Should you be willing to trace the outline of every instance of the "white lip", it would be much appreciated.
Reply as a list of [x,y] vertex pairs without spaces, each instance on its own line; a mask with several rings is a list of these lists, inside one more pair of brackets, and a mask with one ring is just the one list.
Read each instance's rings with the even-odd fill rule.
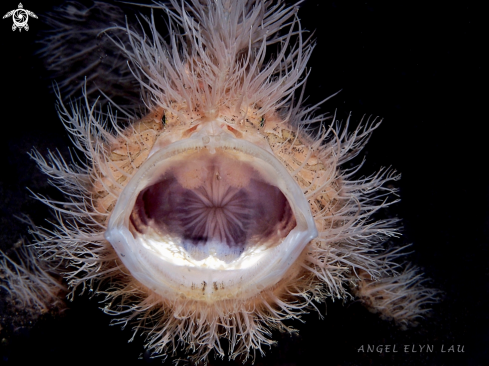
[[[173,143],[159,150],[153,152],[123,190],[111,215],[105,237],[113,246],[121,260],[134,277],[144,285],[167,298],[182,296],[209,301],[230,298],[246,298],[255,295],[265,288],[275,285],[295,261],[309,242],[318,235],[309,205],[301,189],[282,164],[269,152],[248,141],[237,138],[222,130],[216,120],[204,124],[191,137]],[[169,159],[187,151],[208,148],[211,155],[217,148],[238,152],[252,160],[254,165],[270,183],[279,188],[287,199],[295,217],[297,225],[279,245],[268,248],[256,247],[244,251],[240,257],[230,263],[226,263],[211,255],[203,260],[192,259],[179,244],[169,240],[163,244],[141,235],[134,235],[129,229],[129,217],[139,192],[148,186],[156,173]]]

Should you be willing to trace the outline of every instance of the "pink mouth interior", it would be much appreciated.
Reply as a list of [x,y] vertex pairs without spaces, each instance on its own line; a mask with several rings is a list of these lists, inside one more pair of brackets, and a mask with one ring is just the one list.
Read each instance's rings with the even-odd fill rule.
[[297,225],[287,198],[278,188],[266,182],[254,168],[248,163],[234,159],[229,153],[221,152],[212,155],[204,149],[193,156],[191,161],[181,160],[170,165],[160,177],[140,192],[130,217],[131,223],[135,231],[141,234],[153,234],[178,239],[189,253],[199,252],[198,257],[207,256],[210,244],[219,251],[216,255],[228,258],[238,256],[249,246],[266,243],[272,245],[281,241]]

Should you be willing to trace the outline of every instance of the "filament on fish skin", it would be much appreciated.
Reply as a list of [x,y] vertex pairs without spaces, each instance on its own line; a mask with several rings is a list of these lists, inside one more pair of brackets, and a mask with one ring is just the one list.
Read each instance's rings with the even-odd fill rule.
[[[90,101],[94,90],[86,84],[83,105],[67,105],[60,100],[59,115],[87,162],[76,165],[64,161],[61,156],[50,154],[46,159],[36,152],[32,155],[42,169],[71,200],[67,205],[37,197],[56,210],[59,222],[54,230],[36,228],[38,254],[67,280],[73,298],[78,289],[104,293],[105,312],[115,316],[115,323],[131,326],[147,335],[146,347],[156,354],[170,354],[180,344],[195,361],[206,361],[211,350],[222,356],[247,358],[271,343],[270,329],[289,330],[282,321],[297,318],[328,297],[346,299],[355,294],[374,311],[407,327],[427,313],[426,305],[437,300],[437,291],[422,287],[423,278],[413,268],[398,274],[399,250],[387,250],[383,242],[398,235],[398,219],[373,220],[372,214],[396,201],[385,198],[396,192],[384,184],[400,178],[393,170],[383,169],[369,177],[355,178],[355,170],[343,170],[340,166],[357,156],[380,121],[370,118],[348,133],[349,117],[342,128],[334,116],[313,115],[317,107],[302,108],[304,72],[314,45],[302,31],[294,6],[255,0],[170,2],[150,6],[169,15],[170,31],[167,43],[158,33],[153,17],[144,19],[149,32],[122,24],[106,29],[113,42],[99,42],[100,47],[108,47],[117,67],[105,73],[67,54],[56,39],[46,38],[45,54],[56,53],[57,58],[92,72],[86,79],[128,88],[126,102],[134,102],[135,89],[128,87],[136,83],[144,91],[131,110],[146,109],[144,115],[135,117],[122,108],[117,115],[109,102],[100,113]],[[62,20],[76,22],[98,10],[116,11],[99,2],[89,9],[72,4],[60,9]],[[90,32],[80,20],[79,32],[67,32],[66,39]],[[132,78],[117,60],[122,57],[127,59]],[[220,345],[224,337],[230,343],[227,353]],[[57,76],[63,78],[62,70],[54,69]],[[112,93],[120,97],[120,87]]]

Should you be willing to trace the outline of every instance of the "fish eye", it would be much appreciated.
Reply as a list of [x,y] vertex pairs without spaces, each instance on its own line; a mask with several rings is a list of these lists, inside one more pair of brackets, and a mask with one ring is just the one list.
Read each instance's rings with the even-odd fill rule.
[[[342,122],[333,114],[316,114],[319,105],[305,106],[309,59],[315,45],[297,17],[298,4],[289,5],[280,0],[173,0],[141,6],[142,12],[150,6],[151,16],[140,15],[133,23],[122,7],[97,1],[89,6],[69,1],[46,19],[54,29],[43,39],[42,57],[57,83],[58,113],[77,152],[69,159],[54,153],[30,153],[40,169],[66,198],[63,202],[34,194],[36,198],[54,211],[54,221],[39,227],[29,222],[33,245],[19,245],[17,261],[0,251],[0,284],[15,312],[27,315],[26,322],[53,309],[63,310],[66,295],[71,300],[86,292],[99,299],[103,311],[113,317],[114,323],[132,327],[135,333],[144,335],[144,346],[152,356],[166,356],[182,349],[193,363],[206,363],[210,355],[245,360],[275,343],[273,330],[295,332],[288,324],[328,299],[347,301],[355,297],[373,312],[403,328],[416,325],[430,310],[430,304],[439,300],[439,291],[427,287],[420,270],[409,265],[402,269],[404,247],[390,249],[400,232],[398,217],[379,218],[378,213],[397,202],[395,184],[401,176],[391,168],[360,177],[355,160],[381,121],[377,118],[363,118],[355,129],[349,128],[351,116]],[[154,11],[166,17],[168,30],[162,34]]]

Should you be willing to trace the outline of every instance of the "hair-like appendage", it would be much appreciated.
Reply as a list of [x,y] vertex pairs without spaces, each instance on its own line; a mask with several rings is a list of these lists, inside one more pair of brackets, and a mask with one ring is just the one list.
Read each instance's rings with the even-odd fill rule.
[[427,280],[424,279],[418,268],[409,264],[399,273],[394,273],[390,276],[385,274],[382,278],[375,279],[364,271],[360,271],[356,283],[356,287],[353,287],[353,293],[371,312],[380,314],[381,318],[394,321],[403,329],[419,325],[419,320],[432,310],[427,305],[438,302],[442,293],[438,290],[429,288],[424,285]]
[[[39,316],[47,312],[52,311],[62,310],[64,306],[63,298],[66,293],[66,288],[61,283],[55,271],[49,268],[48,263],[44,260],[39,259],[36,251],[34,247],[30,245],[25,245],[23,240],[19,240],[10,251],[10,256],[0,250],[0,287],[6,291],[6,298],[8,306],[1,320],[1,323],[17,326],[36,320]],[[16,314],[22,314],[23,320],[18,315],[13,317],[14,312]]]
[[[348,131],[349,118],[343,126],[335,117],[314,116],[317,106],[303,108],[306,63],[314,46],[307,40],[295,14],[297,7],[257,0],[215,1],[190,0],[186,3],[171,0],[169,5],[159,3],[151,6],[169,16],[169,34],[166,39],[157,32],[154,17],[144,18],[138,31],[130,27],[109,27],[120,53],[127,57],[131,71],[149,97],[142,98],[149,112],[143,117],[122,122],[109,104],[102,113],[89,99],[90,90],[86,91],[83,103],[68,106],[59,100],[59,115],[80,155],[78,161],[68,162],[52,152],[45,158],[35,151],[31,154],[42,170],[67,197],[68,202],[57,202],[41,196],[36,197],[55,210],[57,222],[51,230],[38,228],[36,248],[46,261],[56,260],[71,289],[70,296],[87,288],[104,296],[104,311],[116,317],[113,323],[133,326],[134,333],[143,332],[147,338],[146,346],[156,354],[169,354],[181,347],[191,353],[194,361],[205,361],[212,350],[221,356],[248,358],[272,342],[270,328],[293,332],[282,321],[299,317],[327,297],[345,299],[350,297],[349,288],[371,308],[403,324],[410,324],[427,312],[425,306],[436,300],[437,291],[422,288],[422,280],[412,268],[397,274],[399,251],[386,251],[385,241],[398,235],[398,219],[375,220],[372,215],[393,203],[396,190],[386,186],[386,182],[398,180],[400,175],[388,168],[366,177],[356,178],[359,167],[347,169],[341,166],[358,155],[380,122],[377,118],[363,122],[352,132]],[[277,283],[265,287],[249,298],[233,298],[202,301],[183,294],[166,297],[137,280],[123,262],[123,258],[105,237],[111,216],[121,194],[155,150],[190,136],[202,124],[218,118],[234,136],[246,138],[270,153],[286,168],[307,201],[318,233],[317,237],[309,242]],[[56,50],[59,64],[70,58]],[[60,42],[70,41],[65,31],[59,35]],[[228,339],[228,350],[223,349],[222,339]],[[89,53],[88,49],[80,49],[75,54]],[[76,9],[63,14],[80,14]],[[110,84],[117,80],[108,75]],[[202,293],[208,284],[204,280]],[[322,125],[329,118],[329,126]]]
[[126,22],[125,14],[119,7],[102,2],[94,1],[89,7],[75,1],[67,1],[50,13],[41,18],[48,25],[48,30],[44,32],[40,42],[41,46],[39,54],[52,77],[57,83],[57,87],[61,92],[61,97],[65,100],[72,98],[80,98],[83,89],[90,100],[94,101],[102,91],[121,106],[134,108],[141,104],[139,84],[129,70],[126,59],[115,44],[109,38],[107,33],[124,39],[125,32],[105,32],[108,27],[112,25],[123,26]]
[[[228,108],[239,115],[241,110],[257,108],[256,114],[263,115],[270,111],[274,112],[289,104],[294,92],[306,80],[304,72],[314,44],[303,38],[304,34],[296,17],[297,6],[286,7],[282,2],[236,1],[202,2],[194,0],[184,4],[171,0],[172,7],[160,2],[156,7],[165,10],[169,17],[169,41],[165,42],[156,28],[154,18],[144,19],[150,30],[150,34],[128,29],[130,46],[123,41],[119,44],[130,60],[141,84],[149,91],[154,105],[173,112],[175,105],[185,105],[188,111],[198,110],[206,113],[215,114],[219,108]],[[273,59],[267,59],[267,53],[275,48],[276,54]],[[287,28],[288,32],[280,35],[279,31]]]

